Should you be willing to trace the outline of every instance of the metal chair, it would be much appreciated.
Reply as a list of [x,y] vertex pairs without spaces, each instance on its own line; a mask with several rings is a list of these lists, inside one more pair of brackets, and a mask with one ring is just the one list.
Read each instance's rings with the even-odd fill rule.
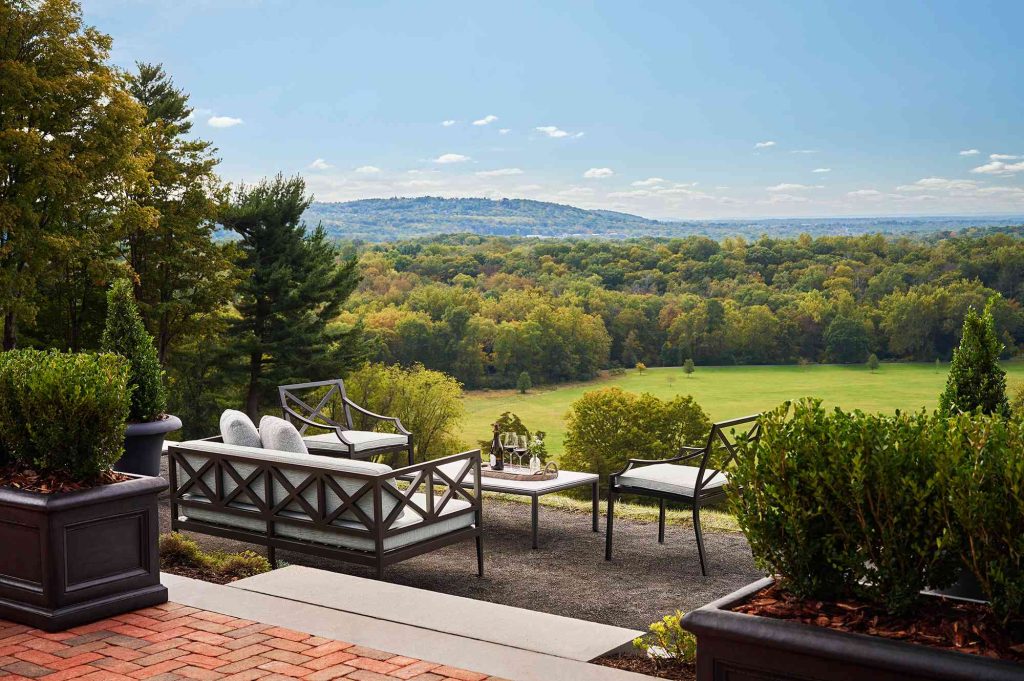
[[[666,501],[684,502],[692,505],[694,527],[702,575],[706,576],[705,555],[699,514],[701,506],[725,496],[725,489],[728,479],[723,469],[736,457],[736,446],[725,430],[752,423],[745,436],[755,442],[760,438],[759,414],[713,424],[705,447],[683,447],[680,456],[660,460],[630,459],[623,469],[611,475],[609,480],[605,559],[611,561],[615,497],[619,495],[630,494],[652,497],[660,499],[658,542],[664,544]],[[724,451],[724,456],[718,464],[719,468],[709,468],[714,451]],[[679,465],[682,461],[699,459],[699,466]]]
[[[284,418],[292,422],[303,436],[309,427],[331,431],[330,433],[303,437],[308,448],[322,453],[345,455],[349,458],[368,458],[385,453],[407,451],[409,466],[414,464],[413,434],[406,429],[398,418],[373,413],[355,403],[348,397],[342,379],[324,381],[279,386],[278,391]],[[354,428],[352,410],[370,419],[390,422],[397,432],[392,433],[358,430]],[[324,413],[334,398],[341,402],[344,422],[339,422]],[[311,406],[308,394],[318,395],[326,387],[326,392]]]

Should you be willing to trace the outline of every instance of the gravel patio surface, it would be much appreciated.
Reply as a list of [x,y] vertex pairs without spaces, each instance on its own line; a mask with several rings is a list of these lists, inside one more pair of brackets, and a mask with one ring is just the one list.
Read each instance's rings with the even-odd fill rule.
[[[657,543],[657,522],[635,522],[616,518],[613,562],[604,561],[604,503],[599,533],[592,533],[590,515],[540,506],[539,550],[530,549],[530,505],[485,498],[484,526],[485,578],[477,578],[474,542],[454,545],[389,567],[384,577],[388,582],[619,626],[645,630],[650,623],[675,610],[691,611],[763,576],[755,569],[745,537],[738,533],[704,531],[710,576],[701,577],[695,540],[691,526],[667,526],[664,546]],[[279,550],[278,561],[372,578],[372,570],[361,566]],[[205,550],[234,551],[249,549],[264,552],[260,547],[205,535],[191,534]],[[168,495],[161,498],[161,531],[169,532],[170,514]]]

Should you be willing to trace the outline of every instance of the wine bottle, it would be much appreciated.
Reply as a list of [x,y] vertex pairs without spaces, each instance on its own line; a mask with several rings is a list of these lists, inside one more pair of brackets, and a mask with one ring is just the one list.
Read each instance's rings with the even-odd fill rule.
[[501,445],[499,433],[499,427],[496,422],[493,427],[493,435],[490,453],[490,469],[497,471],[503,470],[504,466],[503,456],[504,454],[503,446]]

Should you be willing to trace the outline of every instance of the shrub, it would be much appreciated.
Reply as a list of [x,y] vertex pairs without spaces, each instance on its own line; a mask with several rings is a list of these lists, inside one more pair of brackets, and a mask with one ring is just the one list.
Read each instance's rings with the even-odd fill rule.
[[1006,415],[1010,412],[1007,399],[1005,371],[999,366],[999,356],[1004,348],[997,335],[990,304],[980,316],[973,307],[968,311],[963,324],[963,333],[960,344],[954,351],[944,392],[940,395],[939,406],[940,413],[948,415],[980,409],[982,413]]
[[0,447],[6,459],[44,473],[61,471],[78,480],[89,480],[109,469],[122,456],[128,407],[128,361],[114,354],[71,354],[52,351],[18,350],[0,354]]
[[869,370],[873,373],[878,369],[880,364],[879,359],[875,353],[871,353],[866,361],[866,365]]
[[683,366],[683,370],[685,374],[689,377],[695,372],[695,366],[694,362],[691,358],[687,358],[684,362]]
[[184,569],[203,573],[207,579],[221,583],[230,582],[271,571],[270,561],[249,549],[240,553],[204,552],[194,540],[178,532],[161,535],[159,542],[159,553],[162,567]]
[[659,459],[677,455],[681,446],[702,443],[708,435],[710,423],[702,408],[689,396],[678,396],[666,402],[647,393],[641,394],[630,393],[617,388],[605,388],[586,393],[572,404],[568,413],[563,464],[566,468],[597,473],[601,478],[602,485],[606,485],[608,475],[621,469],[629,458]]
[[533,387],[532,381],[530,375],[527,371],[522,371],[518,376],[516,387],[520,394],[524,394]]
[[691,665],[696,661],[696,638],[694,634],[682,628],[681,623],[683,613],[677,610],[674,614],[665,616],[659,621],[651,624],[648,633],[633,640],[633,646],[660,665],[668,663]]
[[267,558],[250,550],[239,553],[220,556],[215,567],[216,573],[222,578],[228,581],[235,581],[267,572],[271,570],[271,566]]
[[106,324],[102,339],[102,349],[124,356],[130,362],[131,372],[129,384],[132,388],[129,422],[144,422],[156,420],[166,411],[166,397],[163,372],[160,366],[153,340],[147,331],[138,310],[130,281],[125,278],[115,281],[108,294]]
[[[511,412],[503,412],[495,422],[499,433],[514,433],[520,436],[525,437],[529,440],[531,439],[531,433],[519,416]],[[478,442],[480,449],[485,452],[489,451],[492,443],[493,431],[491,437],[486,440],[481,439]]]
[[1005,622],[1024,618],[1024,488],[1024,421],[1019,416],[1007,421],[998,416],[990,417],[959,415],[952,422],[945,447],[939,450],[942,484],[950,527],[956,528],[960,536],[959,546],[963,562],[976,577],[997,616]]
[[740,440],[740,454],[733,476],[732,507],[760,565],[781,577],[787,588],[800,596],[831,599],[854,596],[876,604],[895,614],[903,614],[915,605],[923,588],[948,586],[955,578],[958,564],[952,532],[947,528],[936,454],[946,445],[947,421],[924,414],[867,415],[861,412],[824,411],[819,400],[806,400],[793,404],[787,403],[763,417],[761,440],[756,446]]

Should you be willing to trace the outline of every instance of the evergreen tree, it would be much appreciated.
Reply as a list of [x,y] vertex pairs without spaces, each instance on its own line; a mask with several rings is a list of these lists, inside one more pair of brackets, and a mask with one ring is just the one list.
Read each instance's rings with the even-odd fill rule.
[[530,375],[527,371],[522,371],[519,375],[517,382],[517,388],[520,393],[524,394],[532,388],[532,381]]
[[227,198],[214,169],[218,162],[210,142],[189,137],[192,126],[188,94],[177,88],[160,65],[137,63],[136,72],[129,76],[129,91],[145,110],[145,134],[141,153],[152,155],[153,161],[147,181],[136,184],[130,194],[138,213],[124,242],[123,255],[138,277],[135,295],[155,337],[160,361],[167,364],[170,349],[177,340],[206,334],[201,327],[214,317],[210,314],[228,303],[239,276],[233,262],[237,252],[233,244],[217,243],[213,239],[220,209]]
[[1005,373],[999,365],[999,356],[1003,348],[995,329],[990,302],[982,315],[973,308],[969,309],[964,320],[961,342],[954,351],[944,392],[940,396],[939,409],[942,414],[950,415],[979,409],[986,414],[1009,415],[1009,405],[1006,394],[1006,382]]
[[162,372],[152,338],[145,327],[134,298],[131,281],[125,279],[116,280],[108,293],[108,300],[106,324],[102,339],[102,350],[119,354],[129,360],[131,367],[128,385],[132,392],[128,421],[133,422],[146,422],[158,419],[166,411],[166,396]]
[[240,187],[221,222],[240,235],[241,264],[250,274],[240,284],[235,305],[239,317],[230,323],[229,333],[236,349],[245,355],[246,411],[256,420],[262,404],[276,399],[276,385],[338,377],[366,359],[367,349],[360,326],[329,325],[358,283],[357,261],[353,258],[339,264],[337,249],[329,242],[321,225],[308,234],[300,217],[313,200],[305,195],[305,184],[301,177],[286,178],[281,175],[256,185]]
[[692,358],[687,358],[684,363],[683,366],[684,373],[689,377],[695,372],[695,365]]
[[879,359],[875,353],[871,353],[868,358],[866,364],[870,371],[873,373],[878,369],[880,364]]

